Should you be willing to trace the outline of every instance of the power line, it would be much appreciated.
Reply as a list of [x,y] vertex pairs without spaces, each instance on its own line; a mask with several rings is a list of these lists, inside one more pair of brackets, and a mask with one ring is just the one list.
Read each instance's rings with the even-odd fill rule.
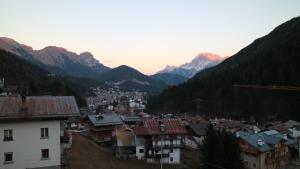
[[263,85],[249,85],[245,84],[247,85],[243,84],[235,84],[232,86],[239,88],[245,88],[260,89],[275,90],[281,90],[296,91],[300,91],[300,87],[296,86],[279,86],[271,85],[267,86]]

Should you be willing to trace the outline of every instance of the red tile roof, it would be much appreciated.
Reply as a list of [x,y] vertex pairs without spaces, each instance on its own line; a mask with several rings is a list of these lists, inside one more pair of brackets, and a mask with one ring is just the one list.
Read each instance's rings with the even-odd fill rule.
[[[143,126],[136,126],[134,129],[134,133],[137,135],[157,135],[161,134],[159,127],[159,120],[152,119],[148,119],[143,121]],[[187,131],[184,125],[177,119],[164,119],[160,121],[164,124],[166,128],[166,131],[163,133],[167,135],[188,134],[187,133]]]

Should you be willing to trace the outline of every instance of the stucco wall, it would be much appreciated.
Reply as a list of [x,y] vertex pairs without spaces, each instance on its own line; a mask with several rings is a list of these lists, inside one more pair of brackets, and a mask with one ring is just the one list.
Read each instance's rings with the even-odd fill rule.
[[[61,156],[60,153],[60,123],[59,119],[54,121],[42,121],[10,123],[0,123],[0,169],[21,169],[37,167],[49,166],[53,166],[60,165]],[[13,141],[9,141],[7,142],[3,141],[5,129],[13,129]],[[13,164],[4,164],[4,152],[13,152]],[[41,139],[41,128],[49,128],[49,139]],[[49,149],[49,160],[41,160],[41,149]]]

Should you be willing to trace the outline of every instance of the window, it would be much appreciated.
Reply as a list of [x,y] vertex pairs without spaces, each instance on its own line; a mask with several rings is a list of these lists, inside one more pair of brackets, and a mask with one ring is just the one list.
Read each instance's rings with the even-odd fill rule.
[[48,138],[49,137],[48,132],[48,128],[41,128],[41,138]]
[[42,156],[41,159],[44,160],[49,159],[49,149],[42,149],[41,152]]
[[173,157],[170,157],[170,161],[173,161]]
[[173,148],[171,148],[170,151],[170,153],[173,153]]
[[12,141],[13,139],[13,130],[11,129],[7,129],[9,130],[4,130],[4,141]]
[[5,153],[4,154],[4,164],[9,164],[13,163],[13,153],[11,152],[7,152]]
[[139,149],[139,153],[144,153],[144,149]]

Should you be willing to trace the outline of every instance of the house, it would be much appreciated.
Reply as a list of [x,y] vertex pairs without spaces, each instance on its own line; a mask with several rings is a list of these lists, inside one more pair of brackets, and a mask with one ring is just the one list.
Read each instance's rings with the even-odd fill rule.
[[135,157],[136,152],[135,141],[135,137],[132,129],[131,129],[126,126],[121,126],[116,129],[115,136],[115,152],[117,157]]
[[77,117],[72,117],[67,120],[63,121],[65,122],[65,128],[70,129],[76,130],[80,130],[84,129],[84,127],[81,122],[81,118],[79,116]]
[[179,119],[158,119],[160,120],[152,119],[146,119],[140,126],[136,126],[133,130],[135,135],[136,151],[136,155],[137,159],[145,159],[149,162],[156,162],[169,163],[173,164],[180,163],[180,152],[182,144],[181,143],[183,138],[187,133],[186,129]]
[[124,123],[124,124],[131,125],[139,125],[142,121],[141,117],[137,116],[121,116],[122,120]]
[[122,125],[123,123],[120,117],[116,113],[110,112],[108,113],[92,115],[88,115],[88,125],[90,129],[92,137],[96,142],[111,142],[112,140],[113,134],[116,128],[117,127]]
[[208,125],[208,123],[207,122],[204,122],[200,123],[196,123],[187,125],[187,129],[189,132],[189,134],[185,136],[184,142],[185,146],[186,146],[193,149],[198,149],[199,145],[201,145],[203,141],[206,134],[206,129]]
[[78,109],[74,96],[24,96],[20,97],[0,97],[0,169],[37,169],[42,168],[61,169],[61,154],[65,151],[61,149],[61,138],[64,130],[62,121],[70,117],[76,116],[80,115]]
[[138,115],[138,116],[142,118],[148,118],[152,117],[148,114],[142,111],[136,114]]
[[290,133],[290,136],[294,138],[300,138],[300,122],[294,121],[295,120],[290,120],[284,123],[286,126],[287,126]]
[[250,133],[242,131],[237,132],[236,135],[238,137],[240,146],[242,151],[242,156],[246,167],[250,169],[274,169],[278,167],[286,164],[289,160],[291,156],[289,146],[296,144],[296,141],[287,137],[287,136],[280,133],[275,130],[269,130],[264,132],[256,133]]
[[245,125],[244,126],[244,121],[240,121],[228,119],[211,119],[210,122],[216,129],[221,130],[226,130],[227,132],[234,133],[242,129]]

